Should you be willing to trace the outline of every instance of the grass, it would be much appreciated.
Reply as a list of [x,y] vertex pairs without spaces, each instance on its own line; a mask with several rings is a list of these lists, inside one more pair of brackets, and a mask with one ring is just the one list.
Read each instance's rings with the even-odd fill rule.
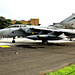
[[75,64],[73,64],[71,65],[58,70],[45,74],[46,75],[75,75]]

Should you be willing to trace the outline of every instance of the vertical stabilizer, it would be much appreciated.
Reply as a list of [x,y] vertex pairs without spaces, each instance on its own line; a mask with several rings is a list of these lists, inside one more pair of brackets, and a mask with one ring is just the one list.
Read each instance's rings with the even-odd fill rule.
[[60,22],[60,24],[65,25],[71,25],[69,24],[75,23],[75,15],[74,12],[71,16]]

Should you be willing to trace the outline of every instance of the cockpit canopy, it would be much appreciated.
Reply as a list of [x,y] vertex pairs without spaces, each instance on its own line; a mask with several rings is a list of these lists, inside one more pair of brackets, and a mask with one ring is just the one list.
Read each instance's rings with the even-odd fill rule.
[[13,24],[15,25],[11,25],[6,28],[13,28],[22,27],[26,27],[26,25],[18,24]]

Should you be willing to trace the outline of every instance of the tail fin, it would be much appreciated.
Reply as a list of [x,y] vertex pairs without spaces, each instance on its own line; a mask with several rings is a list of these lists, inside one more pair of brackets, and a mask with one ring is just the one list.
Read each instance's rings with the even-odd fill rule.
[[75,23],[75,14],[72,14],[72,15],[59,23],[62,25],[68,25],[72,23]]

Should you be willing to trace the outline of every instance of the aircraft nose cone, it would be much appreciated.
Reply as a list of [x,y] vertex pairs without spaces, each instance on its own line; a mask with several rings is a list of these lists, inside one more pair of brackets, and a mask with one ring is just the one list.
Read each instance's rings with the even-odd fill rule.
[[0,32],[0,36],[7,36],[7,32],[8,34],[7,30],[3,29],[1,29]]

